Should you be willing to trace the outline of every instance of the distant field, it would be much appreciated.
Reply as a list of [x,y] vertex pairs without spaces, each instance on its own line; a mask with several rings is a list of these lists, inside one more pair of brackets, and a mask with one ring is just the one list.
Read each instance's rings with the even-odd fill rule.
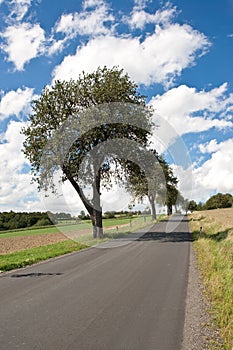
[[[25,236],[48,234],[57,233],[65,231],[69,232],[70,231],[83,230],[91,228],[91,223],[90,219],[85,221],[81,221],[80,223],[65,223],[63,224],[59,223],[58,225],[52,226],[48,226],[44,228],[43,227],[39,228],[29,228],[12,231],[6,232],[8,231],[1,232],[0,230],[0,238],[8,237]],[[122,225],[131,223],[130,222],[130,218],[115,218],[111,219],[104,219],[103,222],[103,227],[116,226]],[[131,220],[136,220],[137,218],[135,217]]]
[[[39,261],[89,247],[104,241],[111,239],[125,237],[128,233],[139,230],[141,228],[152,224],[151,217],[147,216],[148,217],[136,217],[131,220],[129,218],[107,219],[103,221],[104,229],[104,239],[94,239],[92,233],[92,227],[90,223],[86,222],[74,225],[67,225],[56,227],[50,227],[5,233],[0,235],[0,273],[2,272],[32,264]],[[69,239],[73,237],[75,240]]]
[[[83,244],[94,244],[92,233],[92,225],[89,220],[74,224],[67,224],[41,228],[37,228],[13,231],[0,234],[0,254],[6,254],[31,248],[61,242],[70,239],[72,239]],[[113,238],[116,234],[118,235],[128,231],[132,228],[136,229],[149,221],[149,217],[135,217],[133,218],[122,218],[104,219],[103,222],[104,231],[106,234],[106,239],[109,239],[111,234]]]

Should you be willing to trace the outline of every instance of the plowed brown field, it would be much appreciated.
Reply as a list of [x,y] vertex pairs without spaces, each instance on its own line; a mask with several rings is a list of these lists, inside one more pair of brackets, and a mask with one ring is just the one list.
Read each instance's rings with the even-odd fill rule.
[[25,250],[31,248],[59,242],[64,241],[68,239],[67,237],[60,233],[56,233],[58,234],[47,234],[27,236],[7,237],[1,238],[0,236],[0,254],[7,254],[12,253],[18,251]]

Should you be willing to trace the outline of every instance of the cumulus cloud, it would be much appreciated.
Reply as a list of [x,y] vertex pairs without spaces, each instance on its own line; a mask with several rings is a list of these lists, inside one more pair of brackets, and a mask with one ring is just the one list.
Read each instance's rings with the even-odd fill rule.
[[[181,136],[188,133],[195,132],[201,132],[206,131],[213,127],[221,129],[225,128],[229,128],[233,126],[232,117],[233,95],[227,95],[227,84],[225,83],[220,86],[209,91],[198,91],[194,88],[183,85],[177,87],[169,90],[162,95],[157,95],[151,99],[150,104],[155,109],[155,119],[159,118],[159,122],[163,123],[163,120],[174,128],[177,134]],[[170,137],[167,133],[166,138]]]
[[13,115],[20,119],[23,114],[28,114],[30,110],[30,105],[32,98],[34,89],[27,87],[23,89],[19,88],[16,91],[12,90],[4,94],[3,95],[0,102],[0,120],[2,120],[8,118],[8,117]]
[[76,54],[66,56],[61,64],[55,68],[53,75],[54,79],[65,79],[76,78],[83,71],[90,72],[104,65],[111,67],[116,64],[123,68],[128,72],[132,79],[139,83],[147,85],[154,83],[161,83],[166,85],[172,82],[175,77],[180,75],[182,70],[194,64],[197,54],[203,54],[209,45],[207,38],[202,34],[194,30],[190,26],[186,25],[173,24],[168,27],[164,28],[157,26],[154,33],[146,37],[144,41],[140,42],[140,38],[134,37],[127,38],[111,36],[103,36],[92,39],[87,44],[77,48]]
[[151,0],[134,0],[134,8],[140,9],[144,9],[147,5],[148,2],[151,2]]
[[44,51],[45,34],[43,29],[41,28],[39,24],[22,23],[22,24],[15,25],[7,27],[5,31],[1,35],[5,40],[6,43],[2,46],[2,48],[8,56],[7,60],[14,63],[16,69],[20,71],[24,69],[24,65],[34,58],[43,53]]
[[194,169],[194,174],[196,181],[198,185],[210,190],[214,190],[217,192],[233,192],[233,161],[232,163],[233,155],[233,139],[229,139],[227,140],[215,145],[215,150],[212,154],[210,159],[205,162],[201,167]]
[[146,24],[151,23],[164,26],[168,26],[172,21],[177,12],[176,7],[172,7],[169,3],[167,4],[166,4],[164,8],[158,10],[153,14],[152,14],[148,12],[143,9],[143,6],[135,6],[132,11],[131,15],[125,18],[126,23],[128,23],[131,29],[133,29],[137,28],[142,30],[145,26]]
[[94,7],[98,6],[102,6],[104,4],[104,0],[84,0],[83,3],[83,8],[85,9]]
[[35,205],[42,210],[42,206],[36,198],[35,196],[36,192],[35,186],[30,185],[31,175],[23,169],[29,165],[21,151],[24,136],[19,133],[24,123],[20,122],[11,121],[4,136],[3,141],[0,145],[0,167],[5,170],[0,172],[0,189],[1,193],[0,200],[0,211],[7,210],[33,210],[33,206]]
[[[114,25],[111,24],[115,21],[114,16],[110,12],[110,8],[108,4],[103,1],[88,0],[83,2],[83,8],[81,12],[77,12],[65,14],[63,14],[56,23],[52,31],[53,33],[49,41],[48,54],[53,55],[54,53],[62,51],[67,42],[79,36],[84,36],[95,37],[101,35],[106,35],[114,32]],[[62,35],[65,36],[61,39],[56,40],[56,35]]]
[[193,199],[198,202],[200,201],[204,201],[215,193],[233,193],[233,179],[232,175],[233,171],[233,139],[228,139],[217,144],[216,140],[212,140],[204,146],[204,152],[211,153],[211,157],[200,166],[196,164],[192,164],[189,168],[185,169],[181,166],[176,166],[174,169],[179,178],[179,188],[184,197],[189,199]]
[[59,20],[56,24],[54,29],[57,33],[59,32],[64,34],[69,37],[74,37],[78,35],[92,35],[94,36],[102,34],[107,34],[111,31],[106,27],[105,23],[109,21],[113,21],[114,17],[110,14],[108,6],[104,2],[91,11],[85,11],[78,13],[78,12],[67,14],[63,14]]
[[31,5],[31,0],[10,0],[8,4],[10,10],[10,14],[9,15],[8,20],[13,21],[20,21],[23,19]]
[[216,139],[215,139],[211,140],[211,141],[204,144],[202,144],[198,145],[198,147],[201,153],[205,154],[206,153],[212,153],[218,150],[221,146],[222,145],[218,144]]

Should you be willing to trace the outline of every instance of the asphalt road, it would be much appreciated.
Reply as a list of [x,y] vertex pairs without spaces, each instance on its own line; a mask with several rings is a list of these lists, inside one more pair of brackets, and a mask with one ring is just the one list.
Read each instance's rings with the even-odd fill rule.
[[157,224],[146,234],[137,240],[118,247],[104,249],[92,248],[35,265],[31,267],[0,275],[0,349],[5,350],[23,349],[28,350],[148,350],[181,350],[184,321],[185,303],[188,275],[189,249],[191,240],[186,217],[179,223],[180,217],[174,216],[171,221]]

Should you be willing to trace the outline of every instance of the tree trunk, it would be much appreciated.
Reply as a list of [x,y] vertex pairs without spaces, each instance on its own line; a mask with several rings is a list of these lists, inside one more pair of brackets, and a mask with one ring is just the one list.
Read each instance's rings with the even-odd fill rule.
[[96,238],[103,238],[103,234],[102,215],[102,210],[100,200],[100,172],[99,168],[96,172],[95,179],[92,186],[93,186],[93,205],[94,203],[93,210],[93,214],[91,215],[92,219],[93,231],[93,237]]
[[96,210],[94,207],[92,219],[93,231],[93,238],[103,238],[103,234],[102,217],[102,211]]
[[151,210],[152,220],[157,220],[157,217],[155,203],[155,199],[153,195],[149,195],[151,196],[148,196],[151,207]]
[[167,215],[172,215],[172,206],[173,205],[169,204],[167,206]]
[[69,180],[77,192],[90,216],[92,221],[93,229],[93,238],[103,238],[102,214],[102,209],[100,205],[100,175],[98,171],[98,175],[95,178],[95,180],[93,184],[93,201],[94,207],[90,202],[85,196],[82,190],[76,181],[71,176],[67,176]]

